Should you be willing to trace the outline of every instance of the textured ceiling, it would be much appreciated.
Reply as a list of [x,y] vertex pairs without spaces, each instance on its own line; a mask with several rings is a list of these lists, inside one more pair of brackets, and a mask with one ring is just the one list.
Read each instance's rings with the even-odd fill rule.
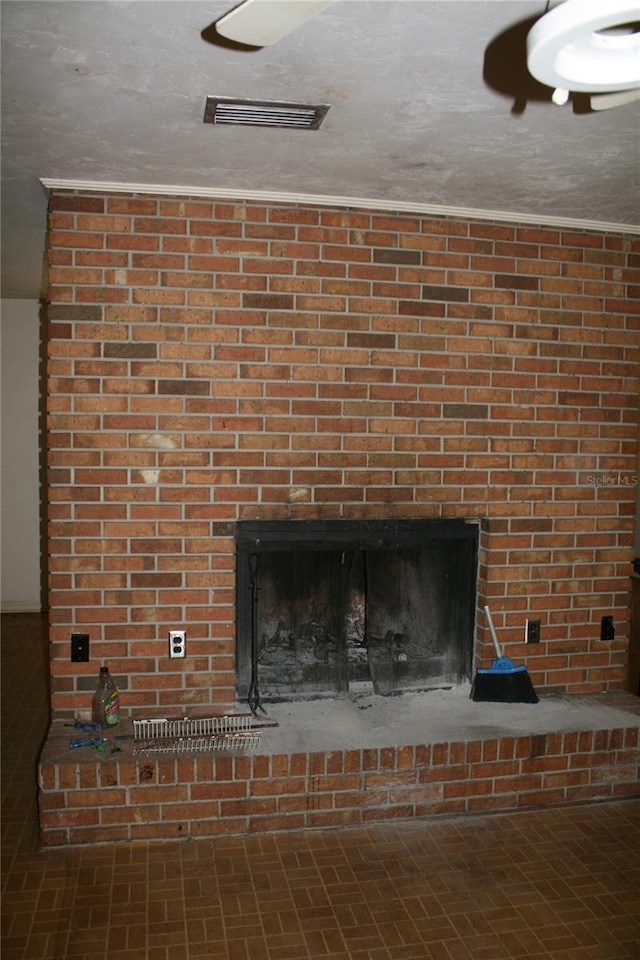
[[[588,113],[579,97],[562,109],[550,104],[550,91],[531,80],[524,64],[524,38],[531,23],[545,12],[548,3],[525,0],[340,0],[276,45],[262,50],[244,50],[212,42],[211,23],[233,5],[233,0],[162,2],[155,0],[2,0],[2,141],[3,297],[38,297],[41,291],[47,195],[39,179],[150,185],[233,193],[265,191],[396,204],[403,209],[428,205],[507,213],[542,221],[559,218],[638,226],[639,214],[640,104],[600,113]],[[207,94],[330,103],[324,124],[316,131],[223,127],[202,123]]]

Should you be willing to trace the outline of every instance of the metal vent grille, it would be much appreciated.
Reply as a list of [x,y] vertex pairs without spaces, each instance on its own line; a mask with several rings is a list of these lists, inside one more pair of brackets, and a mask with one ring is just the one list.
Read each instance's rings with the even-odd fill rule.
[[281,128],[314,130],[319,128],[330,106],[323,104],[309,104],[269,100],[257,100],[207,96],[204,118],[204,122],[219,125],[263,126]]

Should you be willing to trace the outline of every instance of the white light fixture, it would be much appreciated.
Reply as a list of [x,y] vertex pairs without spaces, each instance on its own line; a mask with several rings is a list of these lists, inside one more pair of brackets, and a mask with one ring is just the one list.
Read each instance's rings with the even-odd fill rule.
[[333,0],[245,0],[215,22],[215,27],[218,34],[230,40],[244,44],[259,47],[269,46],[279,41],[316,14],[332,4]]
[[[564,92],[608,93],[640,89],[640,35],[635,29],[640,18],[639,0],[567,0],[540,18],[529,32],[527,39],[527,63],[529,71],[536,79],[555,90],[554,103],[566,102]],[[635,99],[633,95],[618,102]]]

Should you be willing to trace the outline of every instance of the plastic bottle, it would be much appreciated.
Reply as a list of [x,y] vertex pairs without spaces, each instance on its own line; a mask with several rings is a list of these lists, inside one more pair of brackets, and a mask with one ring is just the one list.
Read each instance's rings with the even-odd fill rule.
[[103,665],[100,670],[97,688],[93,696],[92,705],[92,720],[104,727],[109,727],[117,725],[120,719],[119,710],[119,693],[115,683],[109,672],[109,668]]

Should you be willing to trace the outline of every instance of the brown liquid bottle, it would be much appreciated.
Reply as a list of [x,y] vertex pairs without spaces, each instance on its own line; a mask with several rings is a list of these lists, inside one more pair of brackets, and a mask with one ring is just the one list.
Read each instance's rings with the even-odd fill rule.
[[119,708],[119,693],[115,683],[109,672],[108,667],[104,666],[100,668],[98,684],[92,700],[92,720],[104,727],[111,727],[117,725],[120,719]]

